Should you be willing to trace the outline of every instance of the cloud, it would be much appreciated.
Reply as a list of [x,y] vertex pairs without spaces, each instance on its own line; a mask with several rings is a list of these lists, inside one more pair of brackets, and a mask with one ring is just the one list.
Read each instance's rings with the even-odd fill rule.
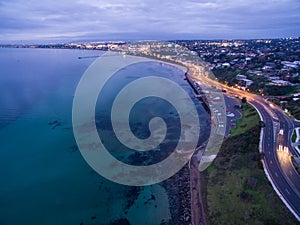
[[37,41],[48,40],[103,39],[184,39],[195,38],[199,39],[214,38],[250,38],[292,36],[300,36],[300,2],[296,0],[267,0],[263,1],[255,0],[216,0],[212,1],[198,0],[124,0],[62,0],[58,1],[48,0],[30,0],[26,1],[16,0],[0,1],[0,18],[1,22],[0,33],[0,40],[4,42],[26,40],[33,40]]

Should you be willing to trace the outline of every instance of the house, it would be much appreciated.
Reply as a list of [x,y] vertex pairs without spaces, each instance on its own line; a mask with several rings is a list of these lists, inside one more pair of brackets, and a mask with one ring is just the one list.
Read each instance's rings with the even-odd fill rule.
[[291,84],[287,81],[281,80],[272,80],[272,84],[274,85],[281,86],[286,86]]
[[236,77],[237,80],[247,79],[248,78],[244,75],[240,74],[239,73]]
[[252,80],[244,78],[245,79],[240,79],[238,83],[239,85],[242,89],[245,89],[255,82],[252,81]]

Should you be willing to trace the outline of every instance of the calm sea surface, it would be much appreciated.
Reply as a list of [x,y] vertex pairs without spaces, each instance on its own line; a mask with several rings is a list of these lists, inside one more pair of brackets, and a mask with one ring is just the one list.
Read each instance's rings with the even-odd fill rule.
[[[130,187],[110,182],[93,171],[84,160],[77,148],[73,134],[71,121],[73,96],[77,85],[82,75],[95,58],[77,59],[86,56],[100,56],[102,52],[95,51],[40,49],[4,49],[0,50],[0,210],[0,225],[51,225],[110,224],[157,225],[170,221],[172,214],[169,198],[170,193],[160,184],[143,187]],[[113,97],[121,87],[138,77],[156,75],[171,78],[180,84],[193,96],[193,92],[185,80],[183,72],[173,67],[154,62],[140,64],[126,68],[116,74],[102,94],[105,106],[109,107]],[[142,129],[153,114],[163,117],[173,123],[177,113],[170,107],[164,108],[163,101],[149,98],[136,107],[132,124],[136,128],[135,133],[142,138],[147,136],[147,130]],[[111,153],[119,159],[131,164],[140,165],[146,162],[133,154],[123,155],[117,151],[120,147],[118,142],[113,138],[107,143],[116,149]],[[209,126],[206,113],[196,99],[194,100],[198,108],[202,132]],[[96,110],[96,121],[99,129],[109,129],[105,116],[101,110]],[[175,127],[170,135],[175,135],[179,132]],[[156,163],[157,158],[145,163]]]

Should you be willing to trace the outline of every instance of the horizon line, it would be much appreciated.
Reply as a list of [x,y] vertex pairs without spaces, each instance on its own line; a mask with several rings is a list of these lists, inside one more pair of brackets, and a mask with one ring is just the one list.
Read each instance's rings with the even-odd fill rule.
[[[190,38],[176,39],[125,39],[110,39],[112,40],[105,39],[101,40],[91,39],[79,40],[81,39],[75,40],[64,40],[53,42],[46,40],[44,41],[48,43],[41,43],[41,41],[23,40],[17,41],[14,43],[0,43],[0,46],[15,45],[24,45],[22,46],[31,45],[61,45],[73,43],[79,43],[83,44],[88,43],[113,43],[122,42],[126,43],[135,42],[160,42],[160,41],[164,42],[185,41],[241,41],[262,40],[267,40],[294,39],[299,39],[300,37],[300,36],[292,36],[288,37],[273,37],[267,38],[269,37],[255,38],[209,38],[197,39],[193,38],[189,39]],[[28,43],[23,43],[26,42]]]

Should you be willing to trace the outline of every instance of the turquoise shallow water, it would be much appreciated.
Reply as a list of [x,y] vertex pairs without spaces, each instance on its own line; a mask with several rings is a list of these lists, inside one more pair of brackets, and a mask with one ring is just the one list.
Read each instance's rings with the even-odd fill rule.
[[[81,76],[94,59],[78,59],[79,56],[88,56],[101,55],[101,52],[91,51],[40,49],[0,49],[0,64],[1,68],[0,83],[0,218],[0,225],[18,225],[23,224],[34,225],[109,224],[119,220],[116,224],[152,225],[168,223],[172,216],[172,212],[169,202],[169,192],[160,184],[144,187],[132,187],[120,185],[109,181],[94,172],[83,159],[76,146],[73,134],[71,121],[72,101],[76,86]],[[125,73],[123,81],[132,79],[131,74],[143,70],[153,73],[158,70],[166,74],[172,74],[193,95],[187,84],[183,79],[183,73],[172,67],[156,63],[149,65],[141,65],[130,70],[130,75]],[[206,116],[202,107],[198,104],[200,116],[205,122]]]

